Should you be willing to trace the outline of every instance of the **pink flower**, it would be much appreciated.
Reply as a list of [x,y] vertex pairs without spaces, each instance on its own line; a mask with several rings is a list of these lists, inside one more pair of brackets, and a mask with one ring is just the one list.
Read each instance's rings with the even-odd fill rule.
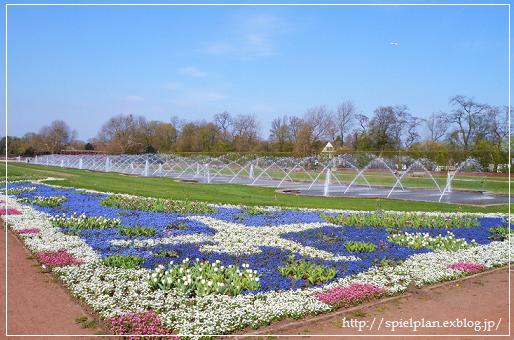
[[38,228],[24,228],[26,229],[21,229],[15,232],[19,235],[36,234],[40,232],[40,229]]
[[[146,312],[134,313],[127,313],[119,316],[111,317],[109,320],[111,328],[114,334],[146,335],[172,335],[171,331],[163,325],[159,316],[153,311],[144,311]],[[140,337],[137,336],[128,338],[134,340],[142,338]],[[180,338],[176,336],[172,336],[171,339],[176,340]]]
[[6,208],[8,209],[3,208],[1,209],[0,210],[0,215],[20,215],[23,214],[19,211],[13,208]]
[[448,264],[448,268],[456,270],[458,270],[470,273],[474,273],[482,271],[485,269],[485,266],[482,264],[471,262],[456,262],[449,265]]
[[342,287],[336,287],[324,292],[318,293],[313,296],[323,302],[332,305],[342,305],[347,306],[358,303],[370,298],[377,297],[383,294],[386,290],[367,283],[364,284],[360,283],[353,283],[348,286]]
[[72,255],[65,250],[59,250],[57,251],[44,251],[36,253],[36,257],[41,264],[47,265],[53,267],[58,267],[72,265],[78,265],[82,263],[81,261],[77,259]]

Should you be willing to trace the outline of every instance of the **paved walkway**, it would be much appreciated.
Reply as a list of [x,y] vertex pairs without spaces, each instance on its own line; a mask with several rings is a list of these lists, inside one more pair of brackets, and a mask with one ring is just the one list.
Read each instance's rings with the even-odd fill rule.
[[[7,257],[8,291],[7,302],[7,330],[10,335],[93,335],[102,331],[98,328],[84,328],[75,321],[79,317],[85,316],[92,320],[91,315],[76,301],[70,295],[57,281],[52,274],[41,272],[41,268],[22,244],[12,233],[8,231],[7,236],[8,253]],[[5,228],[0,225],[0,264],[2,271],[0,289],[2,293],[1,310],[0,339],[5,335],[5,296],[6,292],[5,281]],[[68,337],[61,337],[58,339],[65,339]]]
[[[326,339],[328,335],[396,335],[399,339],[403,335],[426,335],[415,339],[434,339],[434,335],[464,335],[457,339],[477,339],[465,335],[499,335],[508,334],[508,278],[509,272],[507,267],[490,272],[480,273],[475,276],[463,279],[456,282],[449,282],[430,287],[419,289],[411,288],[405,297],[390,299],[384,302],[377,301],[370,303],[368,307],[355,307],[348,311],[341,310],[330,315],[324,315],[301,321],[284,320],[265,329],[257,330],[261,334],[277,334],[287,335],[296,334],[321,339]],[[409,325],[410,319],[420,321],[438,321],[441,325],[445,320],[454,322],[445,328],[419,328],[415,330]],[[474,327],[462,327],[457,324],[457,319],[477,322],[481,326],[487,328],[475,331]],[[393,331],[392,326],[394,321],[398,322],[403,321],[408,323],[405,328],[398,327]],[[391,339],[391,337],[378,336],[370,338],[383,339]],[[347,320],[346,327],[342,327],[343,317]],[[280,337],[281,340],[296,337]],[[360,332],[357,322],[362,326]],[[510,287],[514,287],[513,281]]]

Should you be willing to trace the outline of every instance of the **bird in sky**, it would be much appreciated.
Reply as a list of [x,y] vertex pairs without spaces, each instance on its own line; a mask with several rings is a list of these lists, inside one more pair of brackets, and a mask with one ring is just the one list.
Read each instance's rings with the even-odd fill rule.
[[400,43],[396,42],[390,42],[390,45],[394,46],[395,47],[401,46],[400,45]]

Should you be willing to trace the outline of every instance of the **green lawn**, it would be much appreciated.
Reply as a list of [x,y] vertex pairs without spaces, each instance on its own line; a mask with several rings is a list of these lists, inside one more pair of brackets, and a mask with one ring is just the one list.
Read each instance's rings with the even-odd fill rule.
[[[168,178],[144,177],[130,176],[114,173],[106,173],[72,169],[15,163],[8,163],[8,177],[12,180],[22,176],[36,176],[41,178],[52,177],[59,177],[65,180],[52,181],[48,183],[64,186],[91,189],[101,191],[123,193],[145,196],[206,201],[210,202],[251,205],[270,205],[294,207],[323,208],[362,210],[377,210],[375,209],[414,211],[441,211],[452,212],[456,211],[477,212],[508,212],[508,205],[481,208],[472,206],[385,199],[365,198],[338,198],[297,196],[277,193],[274,189],[231,184],[203,184],[179,182]],[[5,177],[5,168],[1,168],[1,175]]]

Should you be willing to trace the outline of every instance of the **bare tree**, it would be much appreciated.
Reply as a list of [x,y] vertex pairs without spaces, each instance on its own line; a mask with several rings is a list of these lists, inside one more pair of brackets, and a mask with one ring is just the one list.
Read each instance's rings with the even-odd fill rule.
[[102,141],[108,148],[110,152],[133,153],[143,152],[146,142],[145,132],[147,123],[145,118],[141,116],[125,115],[119,115],[112,118],[103,125],[98,135],[98,139]]
[[356,113],[356,108],[353,102],[348,100],[340,104],[337,109],[335,119],[342,145],[344,145],[344,138],[347,132],[351,129]]
[[170,119],[171,124],[172,124],[175,129],[177,133],[177,135],[180,134],[181,131],[186,122],[185,120],[176,115],[172,115]]
[[76,136],[76,131],[72,130],[63,120],[59,120],[54,121],[48,126],[43,127],[40,131],[41,137],[47,151],[52,152],[57,152],[61,151],[64,147],[70,144]]
[[214,117],[215,124],[218,126],[223,136],[228,136],[231,127],[233,123],[233,120],[229,112],[225,111],[224,112],[216,114]]
[[402,144],[402,140],[410,121],[413,118],[408,111],[407,106],[403,105],[398,105],[393,107],[393,111],[394,118],[391,125],[389,126],[388,131],[392,137],[397,147],[400,148]]
[[303,124],[303,119],[300,118],[296,116],[290,116],[288,122],[289,122],[289,126],[290,136],[294,144],[295,143],[296,143],[298,135],[300,129]]
[[408,119],[406,129],[405,146],[406,148],[410,148],[413,144],[419,141],[420,136],[418,130],[418,128],[421,124],[422,120],[419,118],[412,116],[411,115]]
[[271,124],[269,140],[272,142],[277,144],[279,148],[279,151],[284,151],[285,144],[291,141],[291,137],[290,132],[288,120],[287,116],[281,117],[283,118],[278,117],[273,119]]
[[407,106],[381,106],[374,111],[374,115],[369,124],[369,134],[374,145],[377,149],[381,149],[386,146],[392,148],[400,148],[402,144],[402,138],[409,121],[410,115],[407,110]]
[[429,139],[432,141],[438,141],[445,135],[448,130],[448,120],[444,113],[432,113],[425,121],[425,123],[429,133]]
[[490,138],[494,143],[500,145],[508,137],[509,129],[509,116],[511,111],[507,105],[503,107],[491,107],[488,113],[488,117],[487,121],[489,129]]
[[448,115],[449,122],[455,125],[455,128],[451,135],[455,141],[463,146],[465,150],[469,151],[477,136],[487,132],[487,114],[490,109],[488,105],[475,102],[472,98],[459,95],[458,96],[452,97],[449,102],[453,107],[452,113]]
[[369,119],[366,115],[362,114],[357,114],[355,117],[358,122],[358,123],[360,130],[361,133],[365,132],[368,128],[369,123]]
[[259,129],[259,125],[256,119],[255,115],[238,115],[233,121],[233,132],[235,147],[237,151],[249,151],[258,140]]
[[310,126],[311,134],[311,142],[316,142],[326,140],[333,140],[336,131],[333,117],[333,113],[324,106],[316,106],[318,107],[313,107],[307,110],[304,117],[304,122]]
[[308,154],[312,152],[313,143],[312,138],[313,133],[312,129],[312,125],[302,120],[299,126],[294,146],[294,152],[302,154]]

